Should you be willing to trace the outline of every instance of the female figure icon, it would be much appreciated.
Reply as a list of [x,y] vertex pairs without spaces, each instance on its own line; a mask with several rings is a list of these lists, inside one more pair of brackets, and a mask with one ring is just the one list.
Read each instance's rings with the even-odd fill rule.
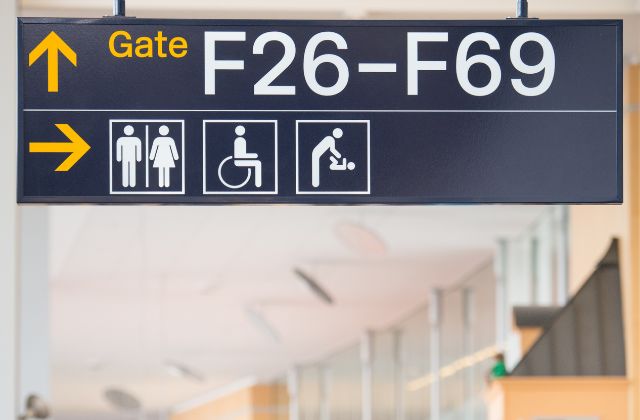
[[159,128],[160,136],[154,139],[150,153],[149,158],[153,163],[153,167],[158,169],[158,177],[159,187],[164,188],[170,187],[170,170],[176,166],[175,161],[179,159],[175,141],[172,137],[168,137],[169,129],[165,124]]

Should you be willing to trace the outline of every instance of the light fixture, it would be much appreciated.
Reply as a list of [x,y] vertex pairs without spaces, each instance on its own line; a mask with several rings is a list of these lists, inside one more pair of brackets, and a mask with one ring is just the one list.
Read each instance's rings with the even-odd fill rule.
[[164,364],[164,368],[169,375],[179,378],[187,379],[192,381],[201,383],[205,381],[204,376],[187,366],[181,363],[173,361],[166,361]]
[[249,306],[245,308],[245,313],[248,319],[252,324],[255,328],[275,342],[279,343],[281,340],[279,333],[275,329],[260,312],[256,309]]
[[298,268],[294,268],[293,272],[314,295],[319,299],[329,305],[334,305],[334,300],[330,294],[315,280],[309,275],[300,269]]
[[385,243],[379,235],[369,228],[361,224],[353,222],[342,222],[336,225],[335,230],[336,235],[345,246],[362,255],[378,257],[383,256],[387,253],[387,248]]
[[[498,352],[498,348],[495,346],[489,346],[474,353],[453,361],[453,362],[445,366],[441,367],[437,374],[442,379],[450,377],[463,370],[469,368],[494,357]],[[435,376],[432,372],[411,381],[406,385],[406,389],[411,392],[414,392],[430,386],[435,380]]]
[[105,390],[104,396],[108,403],[115,409],[121,411],[127,412],[131,412],[140,411],[142,405],[138,399],[134,396],[128,392],[121,389],[115,388],[110,388]]

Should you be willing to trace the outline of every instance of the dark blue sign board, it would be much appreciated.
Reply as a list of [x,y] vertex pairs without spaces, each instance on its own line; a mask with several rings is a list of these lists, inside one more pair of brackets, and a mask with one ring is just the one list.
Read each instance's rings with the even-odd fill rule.
[[19,19],[19,203],[169,203],[186,204],[251,203],[360,204],[499,203],[613,203],[622,202],[622,21],[520,20],[488,21],[282,21],[164,20],[125,18],[83,19]]

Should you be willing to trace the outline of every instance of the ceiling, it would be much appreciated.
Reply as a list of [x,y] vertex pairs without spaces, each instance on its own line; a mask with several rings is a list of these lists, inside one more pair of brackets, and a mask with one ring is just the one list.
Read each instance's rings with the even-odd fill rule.
[[[146,408],[162,408],[185,401],[213,389],[247,377],[270,378],[284,373],[289,367],[317,359],[356,341],[363,331],[385,327],[424,304],[432,287],[450,286],[491,260],[497,238],[517,235],[529,226],[546,207],[477,206],[473,207],[314,207],[306,206],[158,207],[50,207],[50,233],[53,393],[57,412],[81,412],[109,410],[101,394],[106,387],[119,386],[139,396]],[[316,280],[336,300],[332,307],[321,301],[292,272],[298,267]],[[168,374],[166,362],[183,363],[205,379],[200,383]],[[248,313],[255,314],[273,330],[277,340]]]
[[[195,14],[194,12],[203,13],[218,11],[255,13],[264,18],[264,12],[283,15],[291,13],[330,12],[337,14],[351,14],[358,13],[360,18],[364,14],[411,12],[425,12],[443,14],[461,14],[476,15],[480,13],[494,13],[498,19],[503,14],[515,11],[516,0],[487,0],[471,2],[467,0],[396,0],[392,2],[385,0],[326,0],[322,2],[303,2],[292,0],[272,0],[267,3],[263,0],[237,0],[233,2],[215,2],[208,0],[183,0],[179,2],[168,0],[127,0],[127,9],[149,13],[166,13],[172,11]],[[598,13],[615,15],[636,13],[640,12],[640,2],[636,0],[566,0],[559,2],[555,0],[531,0],[530,11],[534,13],[547,14],[568,14],[581,15]],[[79,10],[88,13],[94,12],[109,13],[112,2],[106,0],[20,0],[19,4],[26,10],[42,10],[46,9],[66,11]]]

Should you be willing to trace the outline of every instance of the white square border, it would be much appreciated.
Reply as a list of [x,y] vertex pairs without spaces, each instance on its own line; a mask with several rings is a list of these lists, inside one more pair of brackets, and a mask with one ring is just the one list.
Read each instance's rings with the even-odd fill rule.
[[[186,141],[185,132],[185,120],[149,119],[109,119],[109,183],[110,195],[185,195],[185,187],[186,183],[185,174],[186,161],[185,156],[185,145]],[[172,123],[180,123],[182,127],[182,152],[181,156],[182,178],[182,187],[181,191],[113,191],[113,142],[112,129],[113,123],[127,123],[125,122],[138,123],[159,123],[163,122]]]
[[[371,137],[370,132],[371,120],[295,120],[296,140],[295,139],[296,164],[296,195],[371,195],[371,146],[370,148]],[[300,191],[299,180],[299,127],[300,123],[355,123],[366,124],[367,128],[367,191]]]
[[[277,195],[279,186],[278,181],[278,174],[279,170],[278,163],[278,120],[248,120],[226,119],[212,119],[214,120],[205,119],[203,121],[202,154],[203,175],[202,184],[202,195]],[[206,166],[206,127],[207,123],[272,123],[274,126],[274,185],[275,189],[266,191],[207,191],[206,180],[207,175]]]

